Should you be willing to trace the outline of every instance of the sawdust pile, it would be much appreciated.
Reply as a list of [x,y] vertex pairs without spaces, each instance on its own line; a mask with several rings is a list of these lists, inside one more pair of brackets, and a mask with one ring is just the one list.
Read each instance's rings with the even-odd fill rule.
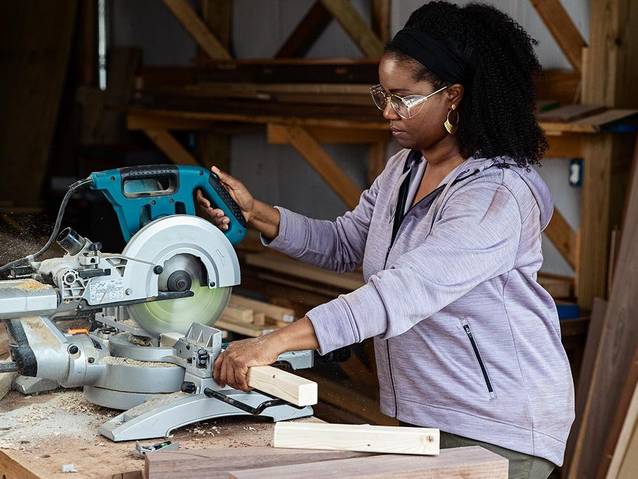
[[17,289],[28,290],[40,290],[44,289],[51,288],[51,286],[39,282],[33,279],[25,279],[20,282],[16,287]]
[[104,364],[111,365],[121,365],[135,367],[158,368],[179,367],[174,364],[166,362],[160,362],[140,361],[128,358],[111,356],[106,356],[101,360]]
[[99,426],[120,412],[94,405],[85,399],[81,390],[64,390],[59,392],[48,394],[45,401],[32,404],[5,411],[0,408],[0,448],[19,450],[27,450],[35,443],[61,439],[68,437],[89,441],[102,441],[97,434]]

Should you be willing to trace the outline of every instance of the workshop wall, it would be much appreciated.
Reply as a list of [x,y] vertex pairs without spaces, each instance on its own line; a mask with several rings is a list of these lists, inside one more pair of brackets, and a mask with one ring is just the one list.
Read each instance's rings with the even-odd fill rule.
[[[231,173],[242,179],[256,196],[266,201],[286,207],[317,218],[333,218],[346,210],[345,205],[293,149],[286,145],[267,145],[265,134],[236,134],[232,141]],[[196,54],[195,44],[161,2],[154,0],[114,0],[112,12],[112,46],[139,46],[143,48],[144,62],[151,65],[189,65]],[[239,58],[271,58],[315,0],[234,0],[232,52]],[[569,68],[569,64],[528,0],[492,0],[488,2],[512,16],[539,42],[536,51],[545,68]],[[569,186],[569,159],[553,159],[546,160],[540,172],[550,186],[556,204],[572,227],[578,228],[580,189]],[[308,53],[308,57],[317,58],[325,57],[360,58],[361,53],[336,22],[332,22]],[[359,145],[326,145],[327,149],[350,176],[361,186],[365,184],[367,148]],[[545,259],[543,271],[571,276],[573,271],[549,241],[543,240]],[[589,3],[578,0],[563,0],[563,4],[584,36],[588,39]],[[393,33],[397,32],[413,10],[422,4],[423,0],[395,0],[392,4],[391,24]],[[369,0],[353,0],[353,4],[365,19],[370,17]],[[457,4],[467,4],[470,0],[458,0]]]

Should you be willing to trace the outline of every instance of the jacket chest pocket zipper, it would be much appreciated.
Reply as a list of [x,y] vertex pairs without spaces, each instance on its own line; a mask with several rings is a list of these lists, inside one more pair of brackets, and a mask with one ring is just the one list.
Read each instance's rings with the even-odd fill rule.
[[490,398],[497,398],[494,390],[486,368],[479,351],[475,338],[467,321],[463,319],[462,326],[470,342],[472,348],[480,367]]

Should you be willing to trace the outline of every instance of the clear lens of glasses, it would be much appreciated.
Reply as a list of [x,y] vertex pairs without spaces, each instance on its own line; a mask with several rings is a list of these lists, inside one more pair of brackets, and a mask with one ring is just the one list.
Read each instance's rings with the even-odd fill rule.
[[[412,97],[400,98],[395,95],[387,95],[384,89],[380,87],[373,87],[371,90],[371,95],[375,104],[381,111],[385,110],[389,98],[393,110],[402,118],[407,119],[415,115],[420,108],[415,108],[419,105],[418,96]],[[411,108],[411,103],[414,107]]]
[[370,91],[374,102],[378,109],[383,110],[385,109],[387,98],[384,90],[380,88],[375,88],[373,87]]

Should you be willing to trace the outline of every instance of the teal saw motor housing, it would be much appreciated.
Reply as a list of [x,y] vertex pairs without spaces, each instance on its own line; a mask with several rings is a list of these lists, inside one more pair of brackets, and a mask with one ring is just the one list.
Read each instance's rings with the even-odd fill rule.
[[215,208],[222,209],[230,221],[229,227],[224,233],[232,245],[237,245],[246,236],[246,223],[240,209],[221,183],[218,176],[203,167],[175,165],[150,165],[135,167],[127,167],[91,173],[92,189],[101,191],[112,205],[117,215],[124,240],[128,241],[138,230],[150,222],[159,218],[176,214],[195,215],[195,196],[198,188]]

